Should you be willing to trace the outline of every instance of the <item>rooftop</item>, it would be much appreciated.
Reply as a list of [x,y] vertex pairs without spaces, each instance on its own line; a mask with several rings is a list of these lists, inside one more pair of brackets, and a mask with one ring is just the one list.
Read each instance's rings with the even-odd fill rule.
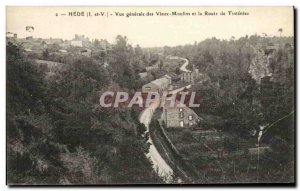
[[169,82],[168,78],[164,77],[157,79],[149,83],[153,83],[159,86],[163,86],[162,85]]

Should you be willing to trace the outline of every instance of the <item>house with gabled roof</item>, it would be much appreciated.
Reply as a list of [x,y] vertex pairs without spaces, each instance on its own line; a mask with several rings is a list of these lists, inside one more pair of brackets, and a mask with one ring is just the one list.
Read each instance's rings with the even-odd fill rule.
[[198,125],[199,120],[200,122],[200,117],[190,108],[185,105],[186,104],[181,104],[176,100],[174,105],[172,105],[170,100],[166,100],[163,107],[163,112],[161,117],[163,121],[164,121],[167,128],[171,127],[186,128],[192,128]]
[[170,88],[171,82],[171,77],[167,75],[166,75],[161,78],[155,80],[147,84],[143,85],[142,90],[143,93],[155,92],[159,92],[157,93],[168,90],[169,86]]

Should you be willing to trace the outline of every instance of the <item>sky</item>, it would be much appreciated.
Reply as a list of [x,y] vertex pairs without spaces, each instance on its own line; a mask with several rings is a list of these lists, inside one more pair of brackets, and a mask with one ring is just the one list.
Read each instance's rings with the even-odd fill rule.
[[[65,40],[71,40],[77,34],[82,34],[92,39],[106,39],[112,43],[117,35],[127,36],[129,43],[133,45],[139,44],[142,47],[153,47],[172,46],[190,44],[214,37],[221,39],[230,39],[233,35],[236,39],[242,36],[265,33],[270,36],[279,36],[278,28],[283,28],[282,36],[294,36],[294,18],[293,7],[7,7],[6,12],[6,31],[9,32],[17,33],[19,38],[30,36],[45,38],[61,38]],[[192,16],[157,16],[156,12],[170,13],[174,11],[197,14]],[[145,13],[145,16],[126,17],[126,13],[141,13]],[[228,11],[248,13],[250,15],[241,15],[237,16],[229,15]],[[69,16],[69,12],[84,12],[85,16]],[[95,13],[107,12],[109,16],[95,16]],[[26,26],[34,26],[34,32],[26,31]],[[217,13],[218,15],[205,15],[205,11],[212,13]],[[125,16],[116,16],[116,12],[124,13]],[[146,16],[147,12],[153,13],[153,16]],[[93,17],[87,17],[89,11]],[[220,15],[223,11],[226,15]],[[61,14],[67,14],[63,17]]]

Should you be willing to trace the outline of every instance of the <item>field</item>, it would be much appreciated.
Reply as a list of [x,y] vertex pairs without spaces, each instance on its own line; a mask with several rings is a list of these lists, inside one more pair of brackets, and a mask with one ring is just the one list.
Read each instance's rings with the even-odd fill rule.
[[248,149],[249,143],[225,133],[213,129],[203,130],[198,130],[194,131],[190,129],[168,128],[166,130],[168,136],[178,151],[185,162],[193,167],[199,178],[199,182],[212,182],[216,183],[227,182],[254,182],[256,175],[256,157],[248,155]]

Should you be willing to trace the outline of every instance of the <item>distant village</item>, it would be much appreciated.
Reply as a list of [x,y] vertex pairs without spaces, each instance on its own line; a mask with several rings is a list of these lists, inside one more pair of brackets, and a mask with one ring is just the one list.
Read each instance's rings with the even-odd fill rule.
[[[90,57],[97,52],[104,52],[106,53],[112,49],[112,45],[105,40],[99,40],[97,49],[93,49],[92,45],[96,43],[85,36],[76,34],[72,40],[65,40],[58,38],[48,38],[50,39],[35,38],[31,36],[24,38],[18,38],[17,34],[9,32],[6,33],[7,42],[11,42],[15,44],[20,45],[23,47],[26,54],[43,54],[44,50],[49,50],[49,55],[72,55],[72,54]],[[193,68],[193,71],[186,69],[189,60],[183,59],[184,62],[180,69],[181,73],[179,76],[173,73],[168,74],[143,85],[141,90],[144,94],[152,92],[156,92],[160,93],[164,91],[170,91],[174,89],[193,84],[197,78],[204,74],[199,73],[198,69]],[[186,106],[184,107],[174,109],[166,106],[162,115],[162,120],[164,120],[167,127],[195,127],[200,120],[199,116],[190,108]],[[36,59],[37,64],[46,64],[50,70],[49,73],[54,73],[59,67],[59,63]],[[157,69],[160,61],[159,59],[158,62],[152,66],[146,67],[146,72],[138,73],[141,79],[147,77],[148,73],[155,69]],[[183,58],[169,55],[165,59],[174,60],[179,60]],[[172,82],[172,80],[177,78],[177,80]]]
[[[91,48],[93,43],[89,38],[82,35],[75,34],[75,37],[71,40],[64,40],[60,38],[50,38],[46,39],[38,38],[34,38],[33,36],[29,36],[25,38],[18,38],[17,34],[11,32],[7,32],[6,35],[7,41],[15,43],[23,46],[25,52],[30,53],[38,53],[42,54],[43,51],[47,49],[52,50],[51,53],[54,54],[66,54],[70,53],[87,56],[87,57],[91,57],[92,53],[92,52]],[[111,50],[111,45],[105,40],[99,40],[98,45],[99,46],[98,51],[106,52],[110,50]]]

